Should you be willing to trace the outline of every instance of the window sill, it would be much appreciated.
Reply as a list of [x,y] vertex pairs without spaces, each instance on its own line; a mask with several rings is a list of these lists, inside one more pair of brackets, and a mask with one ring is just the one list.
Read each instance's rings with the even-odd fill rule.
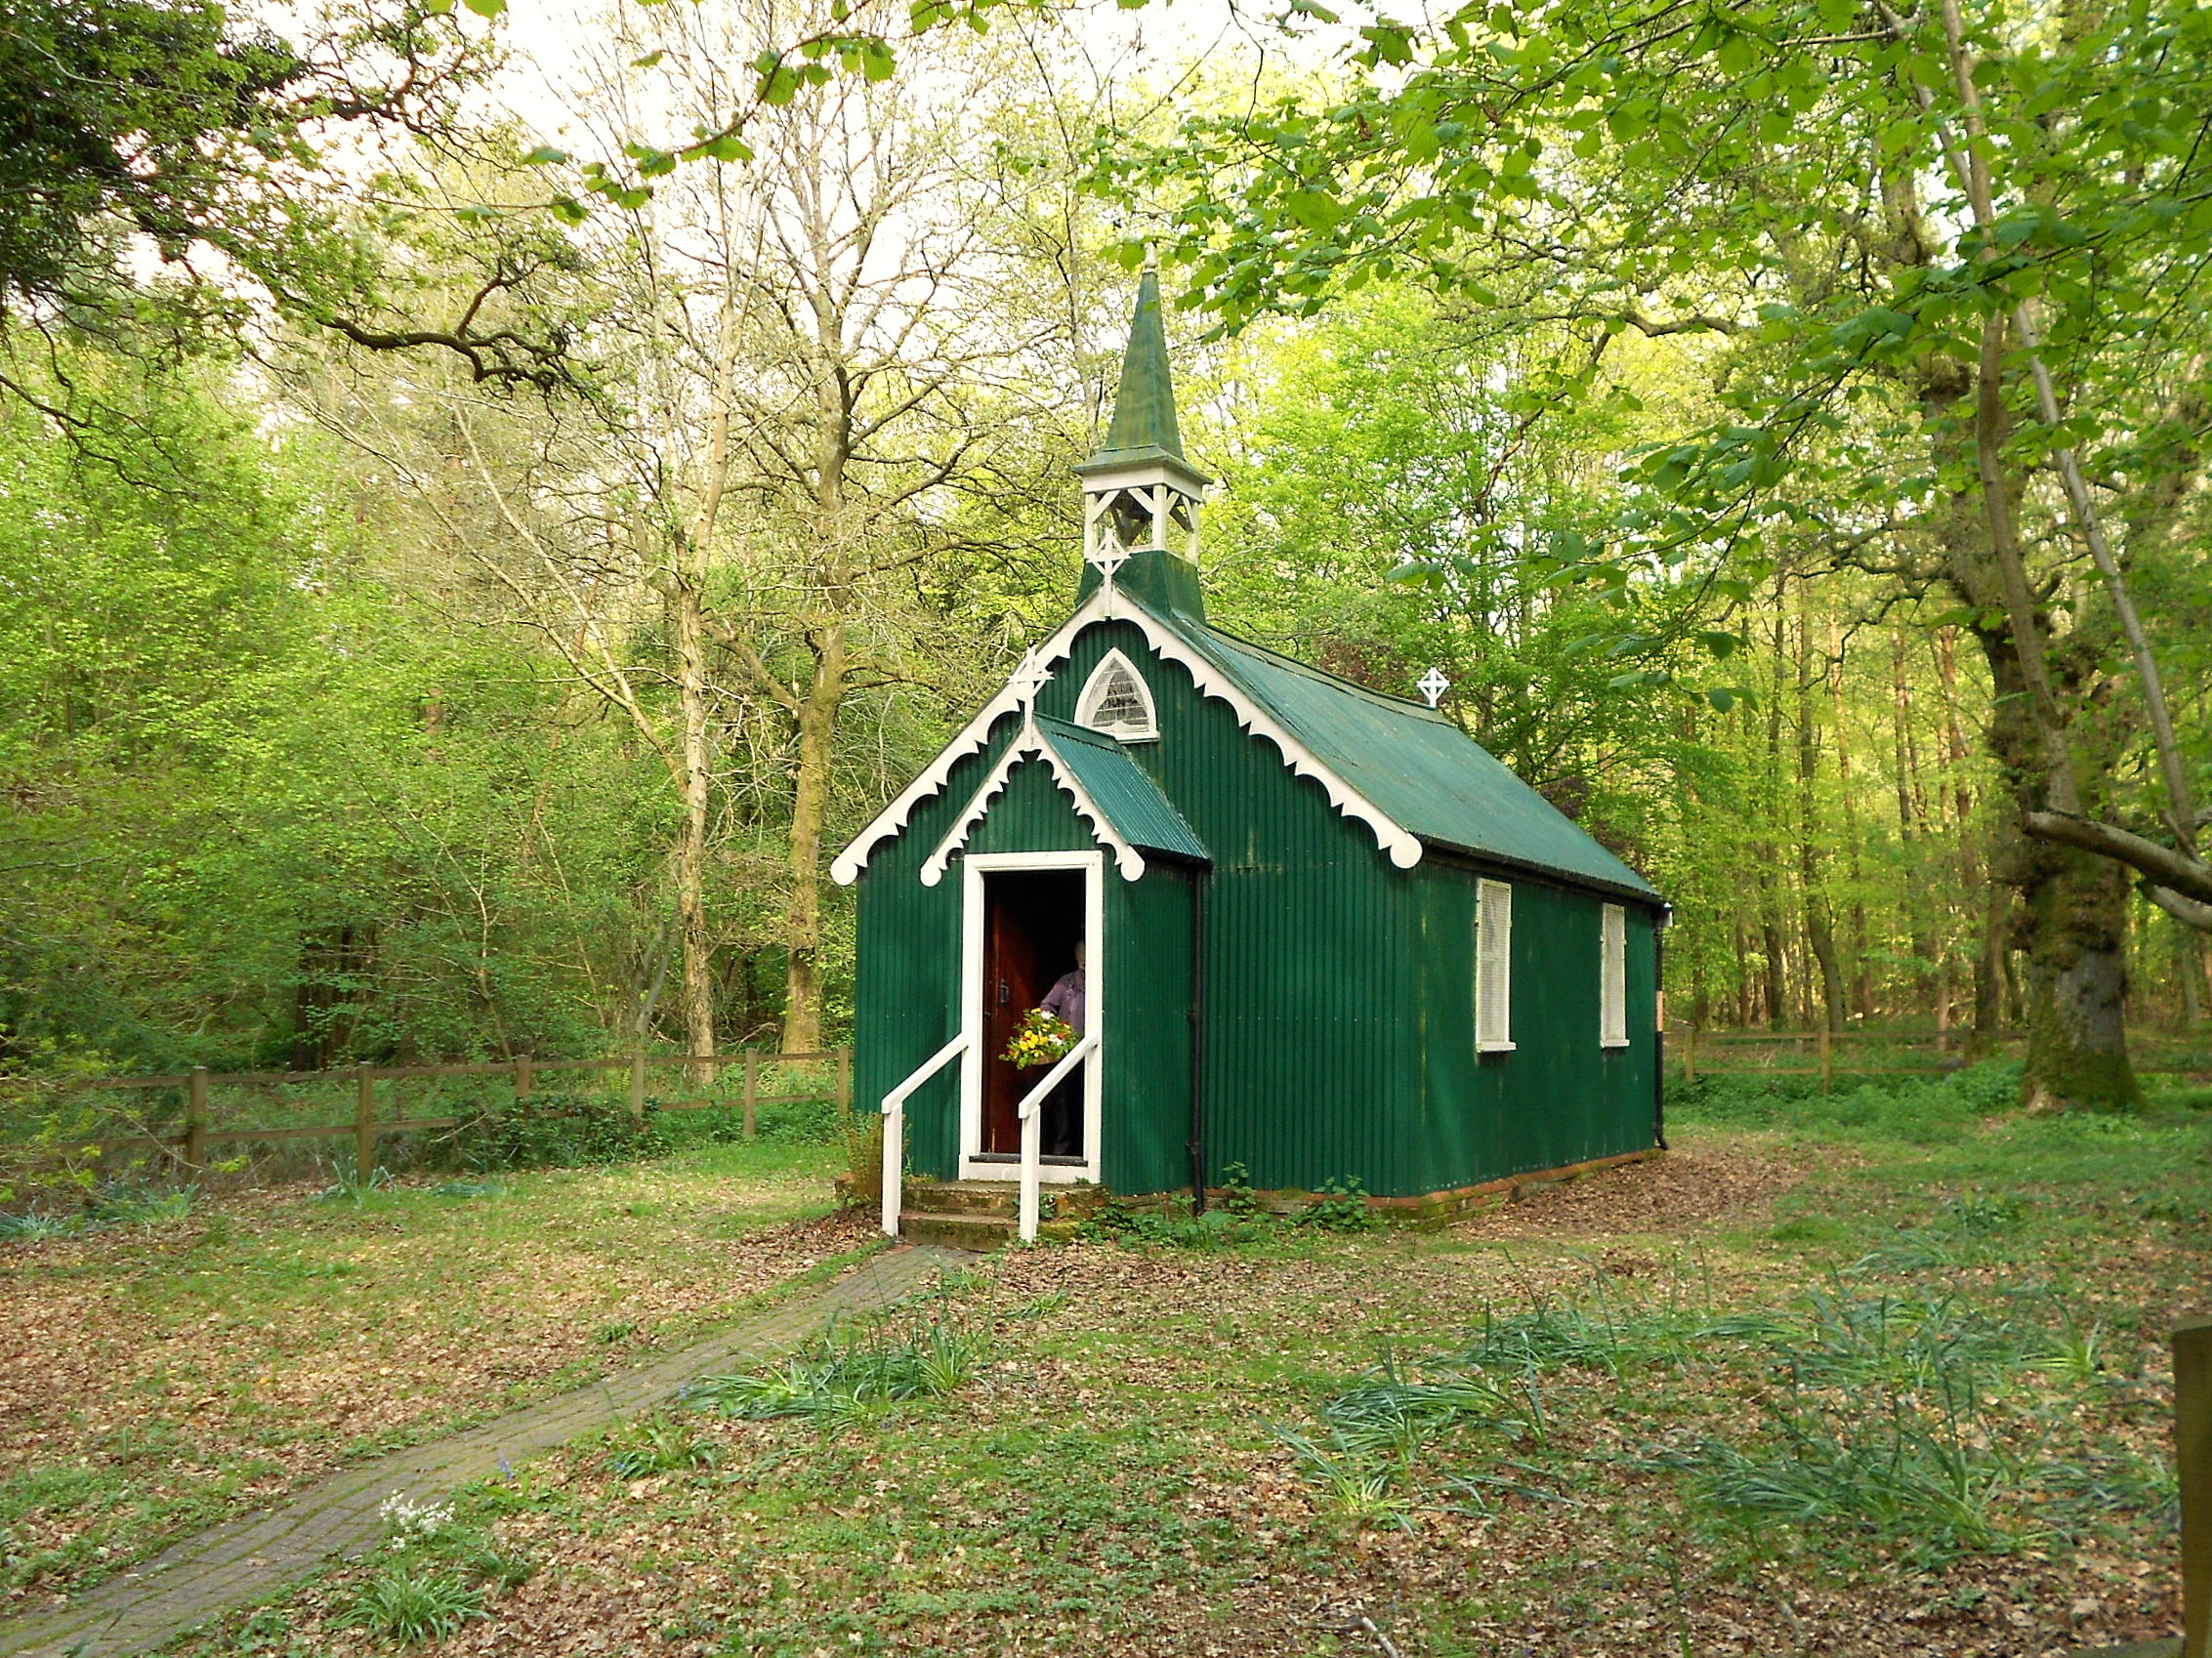
[[1499,1042],[1482,1042],[1478,1044],[1478,1052],[1482,1054],[1501,1053],[1509,1053],[1517,1051],[1517,1045],[1511,1041]]
[[1630,1040],[1626,1038],[1603,1040],[1601,1044],[1602,1049],[1612,1051],[1625,1050],[1631,1046]]

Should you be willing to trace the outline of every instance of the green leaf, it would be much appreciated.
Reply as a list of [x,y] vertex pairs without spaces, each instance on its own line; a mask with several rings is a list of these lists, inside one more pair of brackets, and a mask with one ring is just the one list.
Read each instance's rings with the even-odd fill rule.
[[557,165],[566,163],[570,158],[566,152],[555,146],[540,145],[522,158],[522,164],[528,166]]
[[469,11],[481,18],[496,19],[506,11],[506,0],[462,0]]
[[1333,228],[1345,218],[1345,208],[1336,198],[1323,190],[1307,188],[1290,192],[1284,199],[1284,210],[1295,224],[1305,229],[1325,230]]
[[631,67],[643,69],[654,67],[662,62],[665,56],[665,49],[657,49],[632,61]]

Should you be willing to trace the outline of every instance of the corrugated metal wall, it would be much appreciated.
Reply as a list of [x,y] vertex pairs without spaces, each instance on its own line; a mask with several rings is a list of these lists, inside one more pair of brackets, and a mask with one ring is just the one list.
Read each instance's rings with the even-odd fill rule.
[[[1339,816],[1315,782],[1292,776],[1272,743],[1243,733],[1226,704],[1199,696],[1183,670],[1152,658],[1138,629],[1114,622],[1089,630],[1039,699],[1040,711],[1070,719],[1084,678],[1108,649],[1119,648],[1146,673],[1156,701],[1162,739],[1129,748],[1214,853],[1208,895],[1206,1088],[1210,1178],[1240,1162],[1261,1187],[1305,1187],[1355,1176],[1375,1195],[1414,1195],[1651,1144],[1653,960],[1651,912],[1628,906],[1630,1048],[1599,1047],[1599,896],[1489,870],[1515,884],[1513,1054],[1476,1057],[1472,1032],[1475,864],[1433,852],[1410,872],[1390,865],[1365,828]],[[1112,984],[1105,1132],[1107,1183],[1132,1192],[1186,1185],[1189,890],[1186,872],[1157,859],[1136,885],[1106,874]],[[968,760],[897,842],[879,848],[859,890],[856,1081],[862,1102],[873,1101],[957,1029],[961,887],[958,861],[935,890],[920,887],[916,874],[979,783],[991,757]],[[1090,835],[1040,766],[1024,764],[971,844],[977,851],[1090,848]],[[940,1081],[909,1109],[916,1171],[948,1176],[956,1166],[954,1090]],[[1002,721],[994,755],[1015,727]]]

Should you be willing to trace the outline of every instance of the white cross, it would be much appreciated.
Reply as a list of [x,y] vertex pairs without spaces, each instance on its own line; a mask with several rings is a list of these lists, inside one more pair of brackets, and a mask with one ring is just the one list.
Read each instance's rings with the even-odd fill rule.
[[1019,705],[1025,707],[1032,703],[1038,691],[1051,678],[1050,672],[1032,650],[1025,653],[1010,682],[1010,687],[1015,691]]
[[1431,708],[1437,708],[1441,696],[1449,687],[1450,684],[1437,667],[1431,666],[1415,687],[1422,692]]

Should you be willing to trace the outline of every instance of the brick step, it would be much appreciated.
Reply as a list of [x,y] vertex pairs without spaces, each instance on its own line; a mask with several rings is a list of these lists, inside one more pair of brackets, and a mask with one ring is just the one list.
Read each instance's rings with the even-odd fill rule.
[[[906,1211],[949,1215],[980,1215],[1012,1218],[1019,1213],[1020,1181],[945,1181],[910,1180],[905,1184],[902,1208]],[[1062,1219],[1086,1216],[1094,1212],[1107,1197],[1104,1187],[1089,1185],[1043,1184],[1040,1189],[1044,1210]]]
[[[946,1214],[927,1211],[905,1210],[900,1215],[900,1236],[902,1241],[988,1254],[1013,1242],[1018,1234],[1018,1218],[1012,1215]],[[1080,1223],[1071,1219],[1041,1222],[1038,1229],[1039,1241],[1067,1241],[1075,1236]]]

